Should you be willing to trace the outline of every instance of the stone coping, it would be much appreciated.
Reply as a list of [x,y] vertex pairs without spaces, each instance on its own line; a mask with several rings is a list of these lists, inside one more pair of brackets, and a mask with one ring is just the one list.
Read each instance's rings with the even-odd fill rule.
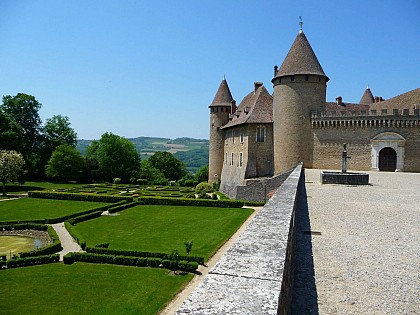
[[209,272],[203,281],[185,301],[175,314],[277,314],[286,258],[287,247],[289,243],[288,236],[295,204],[297,189],[303,165],[298,165],[295,169],[261,210],[215,266]]

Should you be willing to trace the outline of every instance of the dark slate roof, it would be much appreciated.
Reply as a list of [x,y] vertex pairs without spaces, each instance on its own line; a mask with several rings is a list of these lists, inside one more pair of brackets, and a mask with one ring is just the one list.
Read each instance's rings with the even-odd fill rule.
[[374,98],[372,93],[369,87],[367,87],[359,103],[362,104],[369,105],[373,103],[374,102]]
[[223,79],[211,104],[209,107],[216,106],[231,106],[233,99],[228,85],[226,79]]
[[412,110],[415,104],[420,107],[420,88],[418,88],[413,90],[399,95],[384,101],[376,102],[370,105],[370,108],[379,110],[384,109],[392,110],[393,109],[408,109]]
[[300,31],[297,36],[286,57],[281,66],[277,72],[275,77],[290,75],[303,74],[310,74],[321,75],[327,77],[327,82],[329,79],[325,74],[322,68],[303,31]]
[[272,113],[273,109],[273,98],[262,84],[254,91],[245,96],[238,107],[236,113],[232,115],[232,119],[221,129],[248,123],[272,123],[273,121]]

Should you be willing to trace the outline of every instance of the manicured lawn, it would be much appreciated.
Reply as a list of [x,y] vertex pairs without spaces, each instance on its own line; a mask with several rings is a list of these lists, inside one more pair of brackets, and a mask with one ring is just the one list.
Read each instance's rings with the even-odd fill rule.
[[139,206],[119,212],[119,216],[105,216],[77,224],[74,228],[86,239],[88,247],[100,243],[110,243],[109,248],[116,249],[127,249],[145,251],[171,253],[176,248],[182,255],[186,254],[184,242],[193,240],[191,255],[198,256],[204,256],[207,261],[217,250],[241,225],[254,210],[247,209],[166,206]]
[[34,238],[21,236],[9,236],[0,235],[0,255],[6,255],[10,259],[10,255],[17,254],[22,252],[34,250],[35,249],[35,245]]
[[76,263],[72,265],[65,265],[61,263],[56,263],[47,265],[10,269],[1,271],[0,302],[0,314],[102,314],[156,314],[168,302],[194,277],[190,274],[179,276],[170,276],[167,270],[157,269],[120,266]]
[[22,185],[21,185],[13,183],[7,183],[6,186],[6,193],[26,193],[27,191],[36,190],[51,190],[60,188],[64,188],[68,189],[76,187],[80,187],[84,184],[70,183],[65,183],[43,182],[26,182]]
[[0,204],[0,221],[28,220],[32,220],[48,218],[49,219],[80,212],[98,207],[107,204],[100,202],[70,201],[64,200],[36,199],[36,198],[21,198],[21,199],[2,201]]

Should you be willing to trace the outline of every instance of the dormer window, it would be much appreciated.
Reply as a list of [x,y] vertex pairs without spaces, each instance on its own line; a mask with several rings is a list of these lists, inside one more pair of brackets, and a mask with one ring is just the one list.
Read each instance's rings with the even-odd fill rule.
[[295,77],[293,76],[291,76],[290,80],[291,78],[291,82],[294,82],[295,81]]

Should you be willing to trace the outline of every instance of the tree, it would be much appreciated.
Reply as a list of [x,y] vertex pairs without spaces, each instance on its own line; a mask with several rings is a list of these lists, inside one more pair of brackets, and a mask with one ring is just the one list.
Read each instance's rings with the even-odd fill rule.
[[141,161],[141,167],[140,176],[141,178],[147,180],[148,184],[165,185],[167,184],[167,180],[162,172],[152,166],[148,159],[147,160]]
[[39,115],[39,111],[42,106],[33,96],[22,93],[19,93],[13,97],[9,95],[3,97],[3,102],[0,109],[9,115],[22,128],[25,141],[23,145],[23,151],[25,157],[31,152],[39,148],[41,140],[41,120]]
[[124,182],[128,182],[132,176],[137,177],[140,169],[140,158],[132,142],[117,135],[110,133],[104,133],[99,141],[93,141],[87,149],[86,158],[96,162],[98,167],[98,171],[103,178],[110,181],[114,178],[118,177]]
[[208,196],[207,194],[213,193],[214,189],[213,189],[212,185],[206,182],[202,182],[198,184],[195,189],[195,192],[198,196],[198,198],[208,198]]
[[0,150],[0,179],[3,183],[3,195],[7,195],[6,194],[5,186],[7,181],[12,181],[17,180],[18,175],[20,171],[23,167],[25,163],[23,157],[19,152],[14,151]]
[[201,182],[206,182],[208,181],[208,177],[209,171],[208,165],[205,165],[199,168],[195,175],[195,179],[200,183]]
[[73,147],[66,144],[62,144],[54,151],[46,167],[45,173],[47,177],[64,180],[79,179],[82,174],[84,166],[84,162],[83,158],[81,154],[78,150]]
[[65,144],[72,147],[76,147],[77,141],[77,135],[73,128],[70,127],[69,117],[65,116],[59,115],[55,115],[46,121],[43,131],[44,131],[44,140],[45,144],[54,150],[60,145]]
[[152,166],[157,169],[164,174],[165,177],[169,180],[177,180],[182,178],[186,174],[185,165],[181,161],[177,159],[169,152],[163,152],[159,151],[152,155],[148,160]]
[[0,110],[0,149],[9,150],[14,150],[21,151],[23,148],[23,129],[6,113]]

